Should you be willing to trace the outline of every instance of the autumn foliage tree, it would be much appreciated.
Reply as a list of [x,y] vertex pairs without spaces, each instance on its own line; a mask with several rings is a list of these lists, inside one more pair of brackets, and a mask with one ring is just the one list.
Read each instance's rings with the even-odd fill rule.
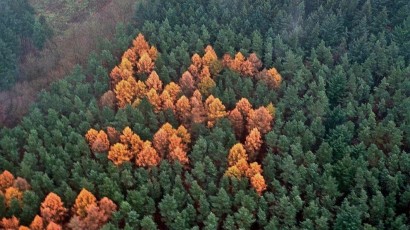
[[259,195],[262,195],[262,192],[266,190],[267,187],[265,181],[264,177],[259,173],[258,173],[252,177],[251,180],[251,184],[252,186]]
[[74,204],[73,210],[75,214],[81,217],[85,217],[87,214],[87,208],[90,206],[96,205],[96,199],[94,195],[90,192],[87,190],[83,188],[77,197],[75,201],[75,206]]
[[19,228],[19,220],[14,216],[10,217],[12,218],[2,218],[1,222],[0,223],[0,227],[1,225],[2,229],[9,230],[18,230]]
[[117,143],[112,146],[111,147],[108,153],[108,159],[109,159],[116,165],[121,165],[122,163],[130,161],[132,157],[132,153],[129,150],[127,146],[121,143]]
[[14,181],[14,176],[8,171],[6,170],[1,173],[3,174],[0,174],[0,189],[1,191],[5,191],[5,189],[11,187],[13,185]]
[[52,222],[59,223],[63,220],[64,220],[65,216],[67,213],[67,209],[64,207],[60,197],[56,194],[51,192],[46,196],[45,200],[41,203],[40,212],[43,219],[46,223]]
[[248,154],[249,154],[249,158],[252,160],[254,160],[256,156],[256,153],[260,150],[262,143],[261,135],[258,129],[254,127],[246,138],[245,144],[245,148]]
[[152,71],[148,77],[145,83],[147,85],[148,89],[148,90],[153,89],[154,89],[158,92],[161,92],[162,90],[163,84],[158,75],[156,72],[157,71]]
[[30,225],[30,229],[33,230],[43,230],[44,228],[43,218],[38,215],[36,215]]
[[150,141],[145,141],[142,150],[137,154],[136,161],[136,165],[140,167],[150,167],[158,165],[160,161],[160,157],[156,150],[152,147],[152,145]]
[[261,134],[265,134],[271,130],[272,128],[271,124],[273,120],[272,116],[266,108],[262,106],[262,107],[259,108],[255,110],[250,110],[248,114],[248,118],[247,127],[249,133],[252,129],[257,128],[260,132]]
[[239,161],[239,160],[243,159],[247,160],[248,158],[248,156],[245,149],[241,143],[237,143],[231,148],[229,152],[228,159],[229,166],[233,166],[237,164]]

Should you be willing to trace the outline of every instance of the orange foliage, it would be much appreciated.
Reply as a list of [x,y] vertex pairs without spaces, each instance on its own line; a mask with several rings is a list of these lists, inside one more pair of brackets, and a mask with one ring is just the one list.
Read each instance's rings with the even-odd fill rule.
[[267,187],[263,176],[259,173],[258,173],[252,177],[251,180],[251,184],[252,186],[256,191],[259,195],[262,195],[263,191],[265,191]]
[[245,60],[245,58],[241,52],[238,52],[235,56],[234,60],[233,60],[230,62],[230,66],[229,67],[233,70],[237,72],[241,72],[241,68],[242,64]]
[[108,159],[110,159],[116,165],[120,165],[125,162],[130,161],[132,157],[132,153],[129,150],[126,145],[119,143],[117,143],[112,146],[111,147],[108,153]]
[[137,64],[138,72],[139,73],[150,73],[154,68],[154,63],[153,61],[147,52],[144,52],[139,60]]
[[92,151],[95,153],[100,153],[108,151],[109,149],[110,144],[108,138],[107,134],[102,130],[100,130],[94,142],[91,147]]
[[184,95],[191,96],[196,87],[195,86],[195,82],[193,78],[193,77],[190,72],[186,71],[185,71],[179,81],[179,84]]
[[33,230],[43,230],[44,226],[42,217],[41,217],[37,215],[36,215],[31,224],[30,225],[30,229]]
[[154,108],[155,113],[156,112],[159,112],[161,108],[161,99],[156,90],[152,88],[151,91],[150,89],[146,95],[147,99]]
[[122,76],[122,72],[119,67],[115,66],[112,70],[110,74],[111,81],[111,85],[114,86],[123,79]]
[[247,160],[248,158],[247,154],[245,149],[241,143],[237,143],[230,149],[228,157],[228,162],[229,166],[231,166],[236,165],[239,161],[239,160],[243,159]]
[[148,53],[151,58],[151,59],[155,61],[157,58],[158,53],[157,49],[153,46],[151,46],[151,47],[148,51]]
[[279,88],[280,85],[282,81],[282,77],[281,76],[275,68],[270,68],[272,69],[267,70],[264,78],[263,79],[270,88]]
[[144,36],[141,33],[133,40],[132,45],[133,43],[133,48],[132,48],[136,54],[137,53],[140,57],[141,56],[143,52],[147,52],[149,49],[149,45],[147,41],[146,41]]
[[190,100],[191,108],[192,108],[191,113],[192,114],[191,118],[194,123],[201,123],[205,121],[206,119],[206,112],[202,101],[202,97],[201,93],[197,90],[196,90]]
[[204,66],[201,71],[198,77],[199,81],[200,81],[205,78],[211,78],[211,75],[210,70],[208,66]]
[[168,92],[169,91],[164,90],[160,96],[162,107],[163,110],[168,110],[166,109],[173,111],[175,110],[175,106],[173,100]]
[[179,96],[181,92],[181,90],[180,86],[176,84],[173,82],[169,83],[169,84],[165,86],[164,90],[166,90],[169,94],[172,99],[172,101],[174,101],[175,102]]
[[149,167],[158,165],[160,161],[160,158],[156,150],[151,146],[151,142],[147,141],[144,143],[143,149],[137,154],[136,163],[136,165],[142,167]]
[[188,124],[190,120],[191,116],[191,106],[189,101],[187,97],[183,96],[177,101],[176,106],[176,108],[175,108],[177,116],[179,120],[182,124]]
[[253,63],[248,60],[247,60],[243,62],[242,63],[240,67],[240,71],[242,75],[250,76],[252,77],[256,75],[257,71],[257,70],[253,64]]
[[273,120],[273,117],[265,107],[261,107],[255,110],[250,110],[248,114],[248,121],[247,128],[249,132],[253,129],[256,128],[260,131],[261,134],[265,134],[271,130],[272,129],[271,124]]
[[9,230],[18,230],[19,228],[19,220],[14,216],[10,218],[2,218],[2,219],[0,223],[0,227],[1,225],[2,229]]
[[261,135],[258,129],[254,127],[246,138],[245,144],[245,148],[247,152],[249,155],[250,159],[255,159],[256,155],[256,154],[260,149],[262,144]]
[[228,118],[231,122],[234,129],[234,131],[237,137],[241,138],[243,134],[244,130],[244,120],[242,115],[236,107],[235,109],[230,112]]
[[218,58],[212,46],[208,45],[205,49],[205,53],[202,59],[203,64],[207,66],[210,66],[211,63],[218,59]]
[[95,140],[97,139],[98,131],[92,128],[88,130],[85,136],[85,137],[88,142],[90,147],[94,144]]
[[182,138],[177,136],[176,134],[173,134],[169,136],[169,144],[168,148],[169,152],[170,152],[177,148],[181,148],[182,150],[186,150],[187,148],[187,146],[182,142]]
[[246,170],[246,175],[248,178],[252,178],[255,175],[259,173],[260,174],[262,174],[263,171],[262,170],[261,165],[256,162],[252,162],[254,163],[249,164],[249,167],[247,171]]
[[136,97],[141,98],[145,97],[146,93],[148,92],[147,85],[143,82],[139,80],[138,80],[135,86],[134,91]]
[[120,108],[124,108],[126,105],[131,103],[135,95],[135,89],[133,86],[132,77],[130,77],[129,80],[121,80],[115,87],[114,91],[116,95],[118,107]]
[[62,230],[62,229],[61,225],[59,225],[55,223],[52,221],[47,225],[47,226],[46,230]]
[[20,230],[29,230],[31,229],[25,226],[21,226],[17,229]]
[[240,171],[241,175],[242,176],[246,175],[247,170],[248,172],[249,165],[246,159],[244,158],[239,159],[238,161],[235,165],[238,169]]
[[245,118],[247,117],[249,112],[252,108],[252,106],[248,100],[249,99],[243,98],[241,99],[236,103],[236,107],[241,114],[242,114],[243,118]]
[[127,49],[129,50],[125,51],[122,57],[123,59],[125,58],[129,60],[134,67],[136,65],[137,57],[136,53],[131,49]]
[[196,66],[193,64],[191,64],[188,68],[188,70],[192,75],[194,78],[194,79],[198,79],[199,77],[199,73],[200,69]]
[[192,64],[198,68],[201,68],[202,66],[202,60],[200,56],[196,53],[191,57]]
[[182,164],[188,164],[189,162],[187,155],[187,154],[184,150],[179,147],[173,148],[170,152],[169,156],[171,160],[176,160],[180,162]]
[[8,207],[10,207],[10,205],[13,199],[15,199],[19,202],[21,202],[23,196],[22,192],[17,189],[18,188],[12,187],[8,187],[10,188],[7,188],[4,195],[7,208]]
[[63,202],[62,202],[60,197],[56,194],[51,192],[46,196],[45,200],[41,203],[40,212],[43,219],[46,223],[51,221],[54,222],[59,223],[60,221],[64,220],[67,210],[63,205]]
[[9,171],[5,170],[1,175],[0,173],[0,191],[5,191],[5,189],[13,185],[14,181],[14,177]]
[[150,89],[154,89],[158,92],[161,92],[162,90],[162,82],[159,77],[156,71],[152,71],[145,82],[148,87],[149,91]]
[[83,188],[77,197],[74,205],[73,210],[76,214],[82,218],[84,218],[87,214],[87,210],[86,210],[89,206],[96,205],[96,199],[94,195],[85,189]]
[[227,114],[225,108],[225,107],[222,103],[218,98],[214,98],[211,94],[211,96],[209,96],[205,102],[207,113],[208,111],[208,127],[213,127],[216,121],[217,120],[226,116]]

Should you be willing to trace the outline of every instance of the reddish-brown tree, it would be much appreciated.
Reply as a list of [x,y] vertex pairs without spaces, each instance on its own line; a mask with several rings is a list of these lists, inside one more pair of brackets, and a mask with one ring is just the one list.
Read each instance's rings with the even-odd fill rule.
[[153,139],[153,146],[160,155],[163,158],[166,154],[168,152],[169,140],[169,133],[165,130],[162,128],[161,128],[154,134]]
[[109,150],[110,145],[107,134],[102,130],[100,130],[94,142],[91,147],[92,151],[95,153],[100,153],[105,152]]
[[85,136],[85,137],[88,142],[90,147],[94,144],[95,140],[97,139],[98,131],[92,128],[88,130]]
[[192,109],[191,112],[192,117],[191,115],[192,122],[197,123],[203,123],[206,119],[207,115],[202,101],[202,97],[201,93],[197,90],[195,90],[192,97],[190,99],[190,104]]
[[59,223],[66,218],[65,217],[67,210],[68,209],[64,208],[64,207],[60,197],[56,194],[51,192],[46,196],[45,200],[41,203],[40,212],[43,219],[46,223],[50,222],[54,222]]
[[200,56],[196,53],[191,57],[192,64],[198,68],[198,69],[202,67],[202,60]]
[[228,118],[231,122],[234,129],[235,134],[238,139],[241,139],[242,135],[243,135],[245,126],[244,125],[244,120],[242,115],[237,108],[236,108],[229,112]]
[[18,189],[20,191],[25,191],[30,189],[31,187],[25,179],[20,177],[18,177],[14,180],[13,187],[14,187]]
[[115,143],[119,142],[120,138],[120,133],[113,127],[108,126],[107,129],[107,135],[110,143]]
[[272,129],[271,124],[273,120],[272,116],[266,108],[262,106],[262,107],[259,108],[255,110],[250,110],[248,114],[248,119],[247,128],[249,133],[252,129],[257,128],[260,132],[261,134],[265,134],[271,130]]
[[189,96],[191,96],[196,87],[195,86],[195,82],[193,77],[190,72],[186,71],[185,71],[179,81],[179,84],[184,95]]

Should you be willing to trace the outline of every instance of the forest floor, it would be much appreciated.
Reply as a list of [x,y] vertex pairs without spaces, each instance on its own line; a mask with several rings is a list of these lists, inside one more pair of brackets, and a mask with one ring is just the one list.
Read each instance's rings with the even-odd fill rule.
[[54,5],[45,0],[29,0],[37,12],[45,16],[54,30],[55,34],[46,44],[42,51],[33,50],[26,55],[22,61],[20,67],[20,81],[7,91],[0,92],[0,126],[12,127],[27,113],[30,107],[36,99],[39,92],[44,89],[47,89],[51,83],[64,77],[71,71],[76,64],[85,65],[91,51],[99,51],[98,44],[105,38],[110,40],[114,37],[117,23],[124,23],[132,19],[134,11],[134,6],[135,0],[125,0],[117,1],[111,0],[95,1],[95,4],[91,4],[81,9],[74,9],[66,5],[62,6]]

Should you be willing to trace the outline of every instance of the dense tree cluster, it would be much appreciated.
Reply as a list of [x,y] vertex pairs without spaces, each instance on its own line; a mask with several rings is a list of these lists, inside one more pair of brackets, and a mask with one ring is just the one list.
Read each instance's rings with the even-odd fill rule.
[[[26,180],[30,186],[21,194],[10,191],[11,202],[9,207],[1,194],[0,210],[1,224],[17,228],[22,225],[33,229],[56,228],[80,229],[85,225],[95,229],[396,229],[405,229],[409,226],[410,184],[410,133],[409,34],[409,1],[303,1],[264,1],[252,0],[200,1],[138,1],[135,23],[129,27],[120,26],[113,42],[102,42],[103,52],[91,55],[87,67],[75,68],[70,76],[54,84],[40,95],[38,102],[17,127],[0,130],[0,168]],[[0,178],[3,195],[12,182],[11,176],[4,172]]]

